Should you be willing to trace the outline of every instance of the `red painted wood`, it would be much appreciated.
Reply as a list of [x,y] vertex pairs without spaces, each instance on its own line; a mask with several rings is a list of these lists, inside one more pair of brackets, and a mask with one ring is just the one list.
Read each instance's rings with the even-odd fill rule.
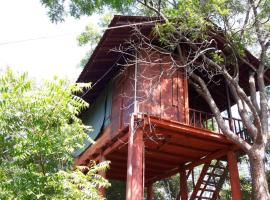
[[159,128],[162,130],[165,130],[164,133],[170,131],[174,132],[174,131],[194,137],[202,138],[207,140],[207,139],[218,142],[228,144],[233,144],[222,134],[215,133],[208,130],[201,129],[196,127],[192,127],[184,124],[169,120],[161,120],[155,117],[149,117],[148,119],[147,117],[146,123],[156,124],[155,125],[156,129]]
[[184,78],[182,70],[172,71],[171,67],[173,64],[169,56],[162,55],[158,53],[153,51],[146,50],[141,52],[140,59],[147,62],[139,62],[138,71],[138,86],[139,112],[144,113],[158,117],[161,117],[165,119],[173,120],[182,122],[185,118],[184,113],[185,101]]
[[[100,187],[98,188],[100,193],[104,198],[106,196],[106,192],[104,187]],[[100,171],[99,174],[100,175],[104,178],[106,178],[106,171]],[[102,153],[100,156],[99,162],[102,162],[106,160],[104,156],[103,155]]]
[[150,184],[147,186],[147,200],[153,200],[153,190],[152,186],[154,185]]
[[111,114],[112,118],[111,122],[112,126],[112,131],[110,135],[111,135],[110,137],[112,138],[116,136],[121,125],[122,113],[121,114],[122,100],[121,95],[123,91],[123,77],[120,77],[114,81],[113,85],[112,102],[112,112]]
[[135,132],[134,127],[134,115],[132,115],[129,126],[129,130],[128,149],[127,168],[127,172],[126,189],[126,200],[131,200],[132,198],[132,183],[133,175],[132,177],[133,169],[133,165],[132,158],[133,160],[134,142],[134,136]]
[[[203,152],[212,152],[219,149],[225,148],[228,146],[227,145],[216,142],[208,141],[208,140],[203,138],[191,137],[185,134],[180,134],[172,131],[168,132],[162,134],[162,132],[157,130],[155,134],[159,134],[164,137],[168,138],[169,141],[172,141],[167,143],[179,146],[183,146],[191,148],[195,150],[200,150]],[[151,143],[155,143],[155,142],[151,140],[147,140],[149,141],[146,141],[146,146],[151,145]],[[151,135],[151,133],[147,132],[148,135]],[[162,143],[160,144],[156,144],[156,146],[161,145]]]
[[128,147],[128,151],[127,168],[127,172],[126,189],[126,200],[128,200],[132,199],[132,170],[133,172],[132,160],[134,144],[134,115],[132,115],[131,120],[129,126],[129,137],[128,142],[129,140]]
[[112,127],[111,138],[114,138],[118,134],[120,129],[125,128],[123,127],[129,124],[129,122],[131,113],[133,113],[134,109],[134,83],[135,85],[134,76],[134,66],[131,66],[128,68],[121,74],[116,78],[113,85],[112,108]]
[[98,152],[102,146],[103,146],[108,142],[110,141],[111,126],[111,125],[107,127],[101,132],[101,135],[94,145],[92,145],[84,152],[78,157],[75,160],[74,164],[75,166],[82,165],[88,165],[90,159],[94,159],[93,154]]
[[178,103],[179,89],[180,91],[179,84],[179,78],[177,73],[175,73],[172,78],[172,105],[178,107]]
[[211,162],[211,160],[221,158],[219,157],[225,156],[228,150],[228,148],[224,149],[223,149],[212,153],[208,155],[201,159],[199,159],[186,165],[186,168],[190,170],[191,169],[192,169],[197,166],[208,162]]
[[229,151],[227,154],[228,164],[229,168],[230,182],[231,184],[232,200],[240,200],[242,199],[241,195],[240,184],[239,175],[237,165],[237,161],[235,153],[233,151]]
[[146,54],[148,53],[144,51],[143,50],[140,54],[140,60],[147,60],[145,61],[155,60],[155,63],[146,62],[148,63],[140,62],[138,63],[138,67],[137,86],[138,90],[137,91],[139,106],[139,112],[142,112],[148,114],[153,114],[159,117],[160,117],[161,112],[160,107],[160,84],[159,79],[161,71],[161,67],[159,63],[160,57],[161,56],[155,53],[150,56]]
[[183,158],[187,157],[185,158],[195,159],[206,154],[207,151],[194,149],[193,148],[192,146],[182,146],[179,144],[174,144],[168,143],[163,145],[159,148],[161,152],[162,151],[169,153],[172,155],[179,155],[179,157],[182,156]]
[[134,111],[134,103],[135,99],[134,97],[135,93],[134,89],[135,85],[134,74],[135,76],[135,66],[132,66],[128,68],[127,69],[124,75],[125,75],[125,79],[123,82],[123,91],[121,95],[121,97],[123,100],[122,110],[121,110],[123,114],[122,117],[122,126],[129,124],[130,120],[130,116]]
[[117,148],[122,144],[126,142],[127,142],[128,138],[128,135],[125,135],[121,137],[117,140],[104,151],[104,154],[105,156],[111,153],[117,149],[115,148]]
[[205,163],[203,167],[198,180],[195,186],[195,188],[193,188],[193,191],[191,195],[190,200],[195,200],[196,198],[196,196],[198,192],[203,181],[209,167],[210,163],[210,161],[209,161]]
[[132,160],[133,169],[132,172],[132,200],[136,200],[141,199],[143,198],[144,186],[143,179],[144,181],[143,175],[144,177],[144,168],[143,170],[144,164],[143,155],[144,151],[143,138],[143,131],[139,129],[135,133],[134,144],[134,148]]
[[143,180],[144,178],[144,168],[143,170],[144,162],[144,158],[143,154],[144,154],[143,134],[143,130],[139,129],[135,130],[133,126],[134,126],[134,117],[133,115],[130,124],[129,141],[128,148],[128,152],[127,173],[126,194],[126,200],[139,200],[143,198],[144,186]]
[[184,167],[180,167],[180,192],[181,200],[187,200],[188,198],[188,189],[187,182],[186,169]]

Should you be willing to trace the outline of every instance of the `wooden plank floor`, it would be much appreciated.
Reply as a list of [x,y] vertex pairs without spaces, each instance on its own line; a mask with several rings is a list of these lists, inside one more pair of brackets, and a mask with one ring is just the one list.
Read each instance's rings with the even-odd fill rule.
[[[145,178],[146,182],[160,178],[175,173],[180,166],[186,164],[190,165],[209,155],[224,151],[232,146],[232,143],[222,134],[213,132],[179,123],[152,117],[145,120],[142,116],[144,130],[145,160]],[[97,142],[99,148],[96,148],[94,144],[86,151],[87,155],[82,155],[77,159],[76,164],[79,165],[85,163],[85,159],[89,160],[92,159],[98,160],[98,157],[102,152],[106,159],[111,161],[110,169],[107,173],[106,177],[110,179],[126,180],[128,139],[128,127],[127,127],[120,132],[117,137],[112,140],[107,137],[103,136]]]

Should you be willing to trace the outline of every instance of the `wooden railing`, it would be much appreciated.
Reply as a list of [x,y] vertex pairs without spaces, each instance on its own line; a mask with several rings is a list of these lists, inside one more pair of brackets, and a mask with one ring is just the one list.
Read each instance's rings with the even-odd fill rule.
[[[210,130],[210,131],[222,133],[222,132],[215,119],[214,115],[212,114],[201,111],[200,111],[193,109],[189,109],[189,122],[188,122],[190,126],[193,126],[198,128]],[[223,117],[224,120],[227,126],[229,126],[232,131],[244,140],[251,142],[251,138],[248,133],[241,119],[233,118]]]

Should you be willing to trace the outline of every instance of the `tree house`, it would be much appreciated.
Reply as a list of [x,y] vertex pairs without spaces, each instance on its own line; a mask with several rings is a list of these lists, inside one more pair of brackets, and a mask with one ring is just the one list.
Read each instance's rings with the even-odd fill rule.
[[[138,200],[143,199],[145,186],[147,190],[147,200],[153,199],[152,186],[154,182],[171,176],[180,172],[180,191],[177,198],[183,200],[192,199],[218,199],[220,189],[228,173],[231,181],[232,197],[235,200],[241,199],[240,187],[236,155],[241,150],[225,137],[219,130],[207,104],[189,85],[188,78],[184,69],[171,70],[172,63],[169,55],[162,55],[157,51],[145,48],[138,52],[129,52],[133,55],[127,59],[120,51],[112,51],[111,49],[130,45],[126,42],[133,37],[131,24],[140,26],[143,34],[150,34],[156,20],[147,17],[115,16],[96,48],[93,54],[80,75],[77,82],[92,82],[92,89],[83,93],[83,98],[90,103],[91,107],[80,116],[85,123],[92,126],[94,130],[90,135],[97,143],[90,145],[86,143],[86,149],[81,152],[77,152],[76,165],[87,165],[91,159],[98,161],[111,160],[111,167],[106,173],[106,178],[111,179],[126,181],[126,200]],[[229,109],[232,100],[224,84],[210,85],[212,94],[221,110]],[[246,140],[250,140],[241,121],[230,116],[225,120],[233,125],[233,132]],[[241,83],[246,90],[248,89],[246,85],[248,69],[241,68]],[[193,168],[199,165],[203,166],[199,177],[196,183],[193,179]],[[187,184],[188,178],[193,181],[193,191],[188,193]],[[251,56],[251,62],[256,62],[255,58]],[[157,62],[149,62],[153,59]]]

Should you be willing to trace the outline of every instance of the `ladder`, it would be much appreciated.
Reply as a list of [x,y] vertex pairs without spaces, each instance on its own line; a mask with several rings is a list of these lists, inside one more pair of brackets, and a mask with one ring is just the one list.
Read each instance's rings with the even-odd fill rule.
[[228,173],[228,166],[227,161],[215,160],[214,161],[206,163],[204,165],[201,172],[197,182],[195,186],[191,195],[190,200],[218,200],[219,198],[219,193],[225,180]]

